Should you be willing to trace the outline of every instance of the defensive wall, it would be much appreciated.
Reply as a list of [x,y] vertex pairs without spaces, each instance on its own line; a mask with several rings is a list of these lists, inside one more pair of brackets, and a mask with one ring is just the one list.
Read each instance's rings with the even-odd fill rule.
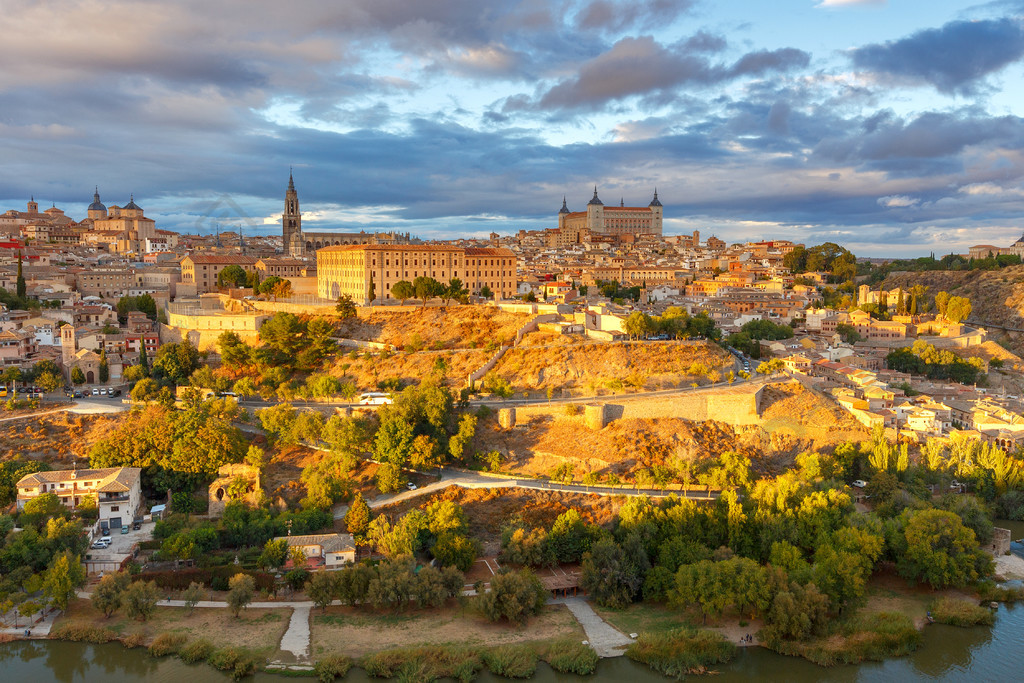
[[[631,397],[627,395],[596,398],[581,408],[580,412],[585,415],[586,423],[593,428],[606,425],[616,419],[629,419],[679,418],[695,421],[715,420],[736,426],[761,424],[761,400],[765,383],[758,382],[732,386],[693,390],[664,396]],[[541,403],[508,407],[515,412],[503,418],[514,423],[533,416],[566,417],[566,403]]]

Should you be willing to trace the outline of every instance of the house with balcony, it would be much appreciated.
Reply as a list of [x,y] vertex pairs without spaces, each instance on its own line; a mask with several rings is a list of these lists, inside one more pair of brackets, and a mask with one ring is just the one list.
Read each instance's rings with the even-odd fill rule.
[[96,501],[101,526],[116,529],[132,522],[142,502],[140,468],[120,467],[114,468],[52,471],[32,473],[21,478],[17,484],[17,508],[22,511],[26,503],[42,495],[53,493],[67,508],[76,509],[90,498]]

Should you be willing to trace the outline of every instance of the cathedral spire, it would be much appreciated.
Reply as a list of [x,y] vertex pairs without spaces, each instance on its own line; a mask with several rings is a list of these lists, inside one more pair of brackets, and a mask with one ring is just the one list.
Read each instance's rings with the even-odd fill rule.
[[289,172],[289,183],[288,190],[294,192],[295,190],[292,167],[290,165]]

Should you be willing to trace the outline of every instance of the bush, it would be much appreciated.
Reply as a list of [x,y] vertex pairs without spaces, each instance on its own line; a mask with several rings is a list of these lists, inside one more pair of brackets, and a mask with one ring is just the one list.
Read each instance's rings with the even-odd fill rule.
[[909,617],[901,613],[880,612],[857,616],[831,634],[817,640],[806,642],[782,641],[766,641],[765,645],[783,654],[801,656],[821,666],[858,663],[866,660],[881,661],[889,657],[902,656],[914,651],[920,645],[921,635]]
[[349,657],[342,655],[330,655],[317,661],[314,665],[313,670],[315,675],[321,683],[330,683],[337,678],[346,676],[352,665],[352,661]]
[[680,678],[687,674],[705,672],[708,665],[728,662],[735,654],[737,648],[722,635],[711,631],[684,628],[662,633],[643,633],[626,651],[626,656],[632,660],[646,665],[655,671],[667,676]]
[[582,412],[581,406],[577,404],[573,403],[565,404],[564,411],[565,416],[576,416]]
[[180,633],[168,633],[159,634],[149,647],[149,655],[156,657],[162,657],[178,653],[187,642],[187,636]]
[[210,665],[229,674],[235,681],[253,674],[256,668],[256,662],[254,656],[244,649],[229,646],[215,651],[208,656],[207,660]]
[[186,590],[192,582],[209,586],[213,590],[228,590],[227,580],[239,572],[252,576],[257,590],[273,591],[275,583],[274,575],[264,572],[240,569],[231,563],[230,565],[207,568],[193,568],[170,571],[164,571],[144,572],[136,575],[135,580],[154,581],[159,588],[175,590]]
[[187,664],[193,664],[205,662],[215,650],[211,642],[205,639],[199,639],[181,647],[178,654],[180,659]]
[[593,648],[577,640],[564,639],[549,643],[541,656],[554,670],[560,673],[570,673],[578,675],[589,675],[595,673],[599,657]]
[[429,647],[387,650],[364,656],[360,661],[360,665],[370,676],[415,681],[431,681],[440,678],[451,678],[467,682],[473,680],[478,672],[483,668],[483,662],[479,653],[472,649],[459,646],[437,646]]
[[484,657],[484,662],[489,670],[496,675],[508,678],[531,678],[536,671],[537,655],[529,646],[504,645],[485,652]]
[[121,643],[125,648],[132,649],[142,646],[145,641],[145,636],[140,633],[133,633],[121,638]]
[[936,622],[955,626],[965,627],[979,625],[993,625],[995,616],[991,610],[972,603],[968,601],[945,597],[934,601],[930,608],[931,615]]
[[76,624],[65,624],[50,632],[50,637],[54,639],[67,641],[95,643],[100,644],[110,642],[116,639],[117,635],[114,631],[104,628],[98,628],[86,625]]

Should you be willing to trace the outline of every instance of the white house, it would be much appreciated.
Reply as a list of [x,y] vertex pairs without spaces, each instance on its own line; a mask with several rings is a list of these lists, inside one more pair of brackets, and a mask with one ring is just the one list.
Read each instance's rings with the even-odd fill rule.
[[96,499],[100,524],[115,529],[131,523],[142,502],[140,468],[119,467],[115,468],[51,471],[28,474],[17,482],[17,508],[22,510],[27,502],[39,496],[50,493],[56,494],[65,506],[73,509],[78,507],[88,498]]
[[289,549],[300,548],[306,558],[306,566],[312,568],[337,569],[347,564],[354,563],[356,548],[352,534],[336,533],[279,537],[274,540],[284,539],[288,542]]

